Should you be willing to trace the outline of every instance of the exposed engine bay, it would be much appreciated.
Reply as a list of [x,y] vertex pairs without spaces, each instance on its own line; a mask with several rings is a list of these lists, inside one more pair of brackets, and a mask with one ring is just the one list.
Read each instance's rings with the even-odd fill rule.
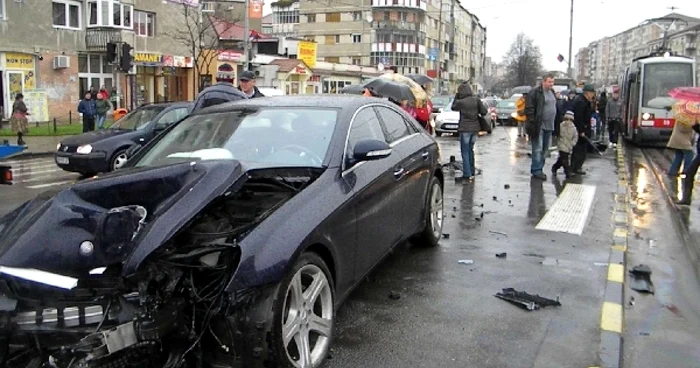
[[[289,178],[262,171],[256,174],[249,173],[237,189],[226,193],[214,201],[175,236],[148,256],[136,273],[124,277],[121,263],[106,265],[79,278],[74,288],[61,288],[33,281],[5,272],[0,275],[0,367],[16,368],[33,367],[81,368],[104,367],[235,367],[240,357],[236,341],[242,338],[235,323],[240,295],[229,294],[226,289],[238,266],[241,253],[238,243],[258,224],[314,180],[316,176]],[[139,205],[105,210],[109,215],[99,228],[102,237],[119,238],[120,242],[138,241],[139,232],[149,227],[149,212]]]

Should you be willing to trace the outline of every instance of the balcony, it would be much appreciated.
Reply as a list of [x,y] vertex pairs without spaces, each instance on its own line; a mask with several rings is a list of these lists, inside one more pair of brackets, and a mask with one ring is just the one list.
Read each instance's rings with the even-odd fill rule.
[[416,31],[418,28],[416,23],[411,23],[403,21],[377,21],[372,24],[372,28],[379,30],[397,30]]
[[122,37],[121,30],[119,29],[107,27],[101,27],[97,28],[88,28],[86,31],[86,35],[85,42],[87,51],[96,52],[107,52],[107,43],[112,42],[122,42]]
[[425,0],[372,0],[371,5],[375,8],[401,8],[418,10],[427,11],[427,5]]

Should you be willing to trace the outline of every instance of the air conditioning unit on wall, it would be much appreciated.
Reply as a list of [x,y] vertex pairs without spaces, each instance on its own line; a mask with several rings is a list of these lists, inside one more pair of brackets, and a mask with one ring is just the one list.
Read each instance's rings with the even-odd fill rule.
[[58,55],[60,56],[55,56],[53,59],[53,69],[60,69],[69,68],[70,66],[70,60],[68,56],[62,55]]

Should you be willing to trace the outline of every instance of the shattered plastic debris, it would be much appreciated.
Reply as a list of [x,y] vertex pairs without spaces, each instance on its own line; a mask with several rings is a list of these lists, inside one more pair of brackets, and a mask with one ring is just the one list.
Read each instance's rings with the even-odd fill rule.
[[503,259],[507,257],[507,253],[505,252],[500,253],[496,254],[497,259],[498,258],[502,258]]
[[502,235],[507,237],[508,235],[507,233],[498,231],[489,230],[489,232],[493,234]]
[[474,264],[474,261],[472,260],[460,260],[459,259],[458,264],[469,265]]
[[521,292],[511,288],[505,288],[500,292],[493,296],[509,302],[525,310],[531,311],[551,306],[562,306],[558,299],[554,300],[542,297],[538,295],[532,295],[526,292]]
[[594,266],[603,267],[608,266],[608,263],[595,262],[594,265]]
[[497,196],[494,196],[492,197],[493,201],[497,201],[498,200]]
[[652,282],[650,277],[652,272],[649,266],[641,264],[636,266],[629,270],[630,275],[632,280],[630,284],[630,288],[636,291],[654,294],[654,286]]
[[510,189],[510,185],[509,184],[505,184],[504,187],[505,190]]
[[444,233],[442,234],[443,238],[448,239],[450,238],[450,234],[446,233]]
[[401,298],[401,294],[397,292],[393,291],[390,291],[389,296],[390,299],[395,300],[399,300]]

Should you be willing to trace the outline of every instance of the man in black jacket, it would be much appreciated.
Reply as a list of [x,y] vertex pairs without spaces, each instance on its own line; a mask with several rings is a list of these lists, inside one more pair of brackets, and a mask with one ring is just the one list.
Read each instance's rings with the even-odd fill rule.
[[553,89],[554,81],[554,75],[548,74],[542,78],[542,84],[530,90],[526,98],[526,102],[525,113],[527,117],[526,126],[527,132],[530,137],[532,149],[532,158],[531,171],[532,177],[537,179],[546,180],[547,178],[543,171],[545,159],[548,154],[551,138],[555,128],[555,123],[557,119],[557,100]]
[[250,98],[265,97],[258,89],[255,85],[256,78],[254,73],[250,71],[243,71],[239,77],[239,90],[243,92]]
[[237,89],[232,83],[233,79],[226,76],[225,77],[217,78],[217,83],[202,90],[198,95],[195,101],[195,104],[193,108],[193,112],[207,107],[248,98],[246,94]]
[[573,102],[574,116],[575,114],[574,124],[575,124],[580,137],[576,145],[573,149],[571,163],[573,173],[577,175],[583,175],[587,174],[581,169],[586,159],[589,142],[588,138],[592,136],[591,121],[593,113],[593,107],[592,102],[595,98],[595,90],[592,85],[588,84],[583,87],[583,93],[576,96]]

